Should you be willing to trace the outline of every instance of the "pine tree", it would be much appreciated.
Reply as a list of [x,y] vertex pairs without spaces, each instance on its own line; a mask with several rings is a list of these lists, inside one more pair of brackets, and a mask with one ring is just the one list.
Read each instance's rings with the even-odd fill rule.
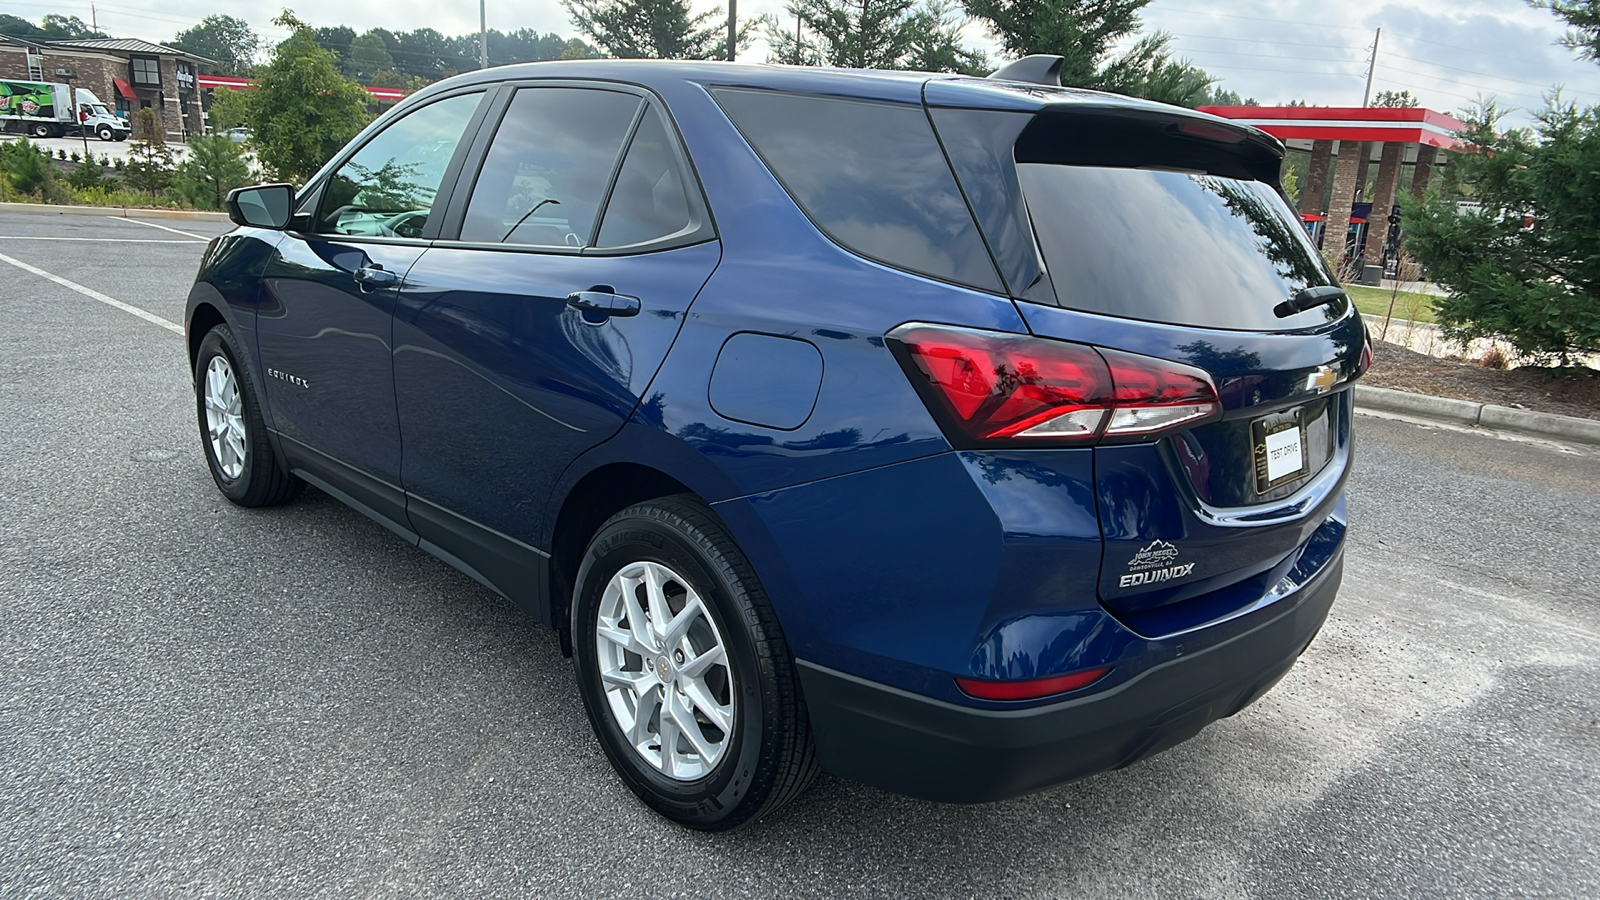
[[1174,59],[1168,48],[1170,37],[1162,31],[1143,37],[1121,55],[1112,54],[1117,41],[1136,32],[1140,25],[1139,13],[1151,0],[964,0],[967,13],[983,21],[1008,55],[1052,54],[1064,57],[1061,79],[1064,85],[1113,91],[1191,107],[1206,102],[1213,78],[1187,61]]
[[[727,59],[726,18],[716,9],[693,14],[688,0],[562,0],[576,28],[590,38],[605,55],[620,58],[694,59]],[[739,28],[738,42],[741,49],[747,45],[750,38],[748,24]]]
[[937,0],[790,0],[785,20],[767,16],[764,20],[772,62],[870,69],[904,69],[985,74],[989,68],[983,53],[962,46],[959,34],[960,23],[952,14],[952,6]]

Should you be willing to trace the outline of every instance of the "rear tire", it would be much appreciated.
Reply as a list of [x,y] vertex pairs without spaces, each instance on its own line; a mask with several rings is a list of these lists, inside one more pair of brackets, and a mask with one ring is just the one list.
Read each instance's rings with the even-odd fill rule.
[[49,138],[54,136],[54,130],[50,125],[41,122],[32,126],[31,133],[36,138]]
[[623,510],[607,521],[590,542],[576,579],[571,622],[577,680],[594,732],[621,779],[649,806],[676,823],[700,830],[721,831],[745,826],[797,797],[815,777],[818,767],[795,665],[773,611],[747,559],[708,508],[694,498],[682,495],[649,501]]
[[228,325],[218,325],[203,336],[194,369],[198,422],[209,469],[219,490],[232,502],[245,508],[278,505],[293,499],[303,487],[303,481],[290,473],[272,448],[261,411],[260,394],[248,369],[238,361],[243,357]]

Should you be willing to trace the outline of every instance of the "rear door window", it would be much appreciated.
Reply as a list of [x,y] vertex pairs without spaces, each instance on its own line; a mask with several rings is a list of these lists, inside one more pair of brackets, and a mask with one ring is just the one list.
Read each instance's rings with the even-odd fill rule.
[[1265,331],[1312,327],[1343,315],[1344,305],[1337,303],[1278,319],[1273,307],[1305,287],[1332,283],[1326,268],[1296,218],[1273,187],[1259,181],[1178,171],[1020,162],[1017,171],[1037,239],[1062,307],[1156,322],[1210,328]]
[[596,221],[623,145],[635,123],[642,101],[636,95],[600,89],[535,87],[517,90],[491,143],[468,203],[459,239],[471,242],[578,248],[592,244]]
[[715,91],[716,99],[800,207],[821,230],[838,243],[862,256],[931,277],[1002,294],[1003,290],[993,264],[922,107],[761,91],[724,89]]

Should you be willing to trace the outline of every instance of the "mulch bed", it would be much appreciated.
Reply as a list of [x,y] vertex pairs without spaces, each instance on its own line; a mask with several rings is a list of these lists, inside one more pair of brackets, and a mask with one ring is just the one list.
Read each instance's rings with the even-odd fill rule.
[[1589,369],[1525,367],[1501,370],[1462,361],[1435,358],[1375,339],[1373,365],[1361,382],[1373,386],[1583,418],[1600,419],[1600,371]]

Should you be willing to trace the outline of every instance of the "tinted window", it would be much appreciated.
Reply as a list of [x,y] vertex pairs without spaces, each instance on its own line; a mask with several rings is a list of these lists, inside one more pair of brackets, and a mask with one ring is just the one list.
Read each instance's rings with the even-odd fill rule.
[[323,194],[317,230],[324,233],[420,237],[442,179],[482,94],[472,93],[443,99],[417,109],[388,125],[334,172]]
[[724,90],[716,93],[719,102],[804,211],[829,237],[864,256],[930,276],[997,292],[1001,291],[998,277],[921,106],[822,98],[765,92]]
[[495,135],[469,201],[461,235],[463,241],[580,247],[590,244],[596,217],[606,188],[641,102],[636,96],[612,91],[569,88],[532,88],[518,91]]
[[1279,319],[1272,313],[1273,307],[1304,287],[1331,283],[1326,269],[1297,219],[1272,187],[1257,181],[1157,170],[1029,163],[1016,166],[1039,244],[1063,307],[1172,324],[1243,330],[1272,330],[1313,326],[1343,313],[1342,303]]
[[671,136],[659,111],[652,105],[643,118],[632,141],[607,204],[597,243],[600,247],[617,247],[648,242],[690,230],[694,225],[684,178],[671,144]]

